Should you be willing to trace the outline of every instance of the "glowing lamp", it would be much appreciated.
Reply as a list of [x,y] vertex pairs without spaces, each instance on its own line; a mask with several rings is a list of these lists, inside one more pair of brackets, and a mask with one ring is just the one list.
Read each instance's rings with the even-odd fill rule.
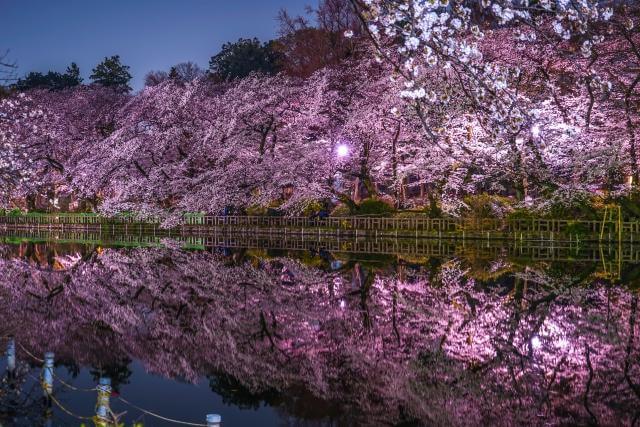
[[534,349],[539,349],[542,345],[542,343],[539,337],[535,336],[531,339],[531,345],[533,348]]
[[346,145],[342,144],[337,147],[337,155],[339,158],[343,158],[349,155],[349,147]]
[[540,133],[540,127],[538,124],[534,124],[531,130],[531,132],[533,137],[537,139],[539,137]]

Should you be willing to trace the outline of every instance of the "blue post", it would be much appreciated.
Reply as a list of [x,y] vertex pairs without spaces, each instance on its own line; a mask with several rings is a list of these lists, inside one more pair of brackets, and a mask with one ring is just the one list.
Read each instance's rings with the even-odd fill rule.
[[15,340],[12,338],[8,341],[6,354],[7,360],[7,369],[10,374],[13,374],[15,370],[16,366],[16,353]]
[[47,352],[44,356],[44,362],[42,375],[43,389],[45,396],[51,395],[53,391],[53,380],[54,358],[54,352]]
[[110,396],[112,391],[111,382],[110,378],[106,377],[101,377],[99,380],[99,384],[97,388],[98,394],[96,409],[96,414],[98,418],[104,420],[109,419]]
[[217,414],[208,414],[206,417],[207,427],[221,427],[221,416]]

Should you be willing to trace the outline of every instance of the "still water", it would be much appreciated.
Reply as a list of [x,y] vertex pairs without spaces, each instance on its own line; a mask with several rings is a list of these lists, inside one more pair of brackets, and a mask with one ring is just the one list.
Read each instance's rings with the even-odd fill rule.
[[[516,242],[390,241],[274,241],[245,238],[136,239],[123,237],[97,242],[88,237],[34,236],[0,236],[0,347],[15,350],[15,359],[4,356],[1,363],[0,426],[89,426],[101,408],[127,426],[173,426],[173,420],[200,425],[211,412],[222,416],[222,426],[481,425],[634,425],[640,417],[640,347],[638,305],[640,282],[640,248],[613,246],[526,244]],[[110,381],[111,389],[98,405],[100,378]],[[43,369],[44,354],[53,353],[53,369]]]

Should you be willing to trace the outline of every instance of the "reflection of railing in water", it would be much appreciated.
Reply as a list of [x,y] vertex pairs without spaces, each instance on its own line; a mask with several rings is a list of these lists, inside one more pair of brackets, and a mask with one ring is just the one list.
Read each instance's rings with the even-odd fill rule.
[[208,250],[215,248],[249,248],[296,251],[325,251],[339,253],[398,255],[421,257],[441,257],[446,258],[471,256],[488,259],[509,258],[536,261],[573,261],[600,262],[604,260],[625,263],[640,263],[640,245],[628,244],[592,244],[581,242],[558,242],[507,240],[503,241],[489,240],[380,238],[376,239],[348,237],[338,238],[334,236],[321,234],[307,235],[289,234],[285,236],[267,234],[222,232],[201,234],[182,234],[165,230],[155,234],[115,234],[92,231],[69,230],[52,232],[45,230],[0,230],[0,241],[14,243],[22,241],[84,244],[123,247],[161,247],[165,239],[177,240],[185,249]]
[[571,261],[600,262],[604,260],[614,260],[626,263],[640,263],[640,246],[626,245],[593,245],[572,243],[549,245],[549,242],[489,241],[471,240],[467,241],[439,239],[363,239],[349,238],[339,239],[326,237],[303,239],[296,236],[289,236],[285,238],[268,238],[234,234],[219,234],[219,235],[200,237],[187,237],[186,241],[195,246],[202,245],[206,248],[222,247],[233,248],[252,248],[282,250],[323,250],[336,253],[377,254],[386,255],[401,255],[421,257],[435,257],[450,258],[459,256],[472,255],[477,258],[495,259],[504,258],[538,261]]
[[80,229],[66,230],[30,229],[14,229],[4,230],[0,229],[0,239],[8,243],[25,239],[31,241],[39,241],[46,242],[103,245],[143,247],[152,246],[160,246],[163,238],[171,237],[178,238],[179,234],[173,233],[168,231],[164,231],[153,234],[147,233],[134,233],[130,234],[118,233],[115,234],[93,230],[78,230]]
[[[640,233],[640,221],[622,221],[619,215],[615,220],[612,216],[597,220],[545,219],[534,218],[518,219],[471,219],[414,217],[410,218],[356,217],[330,217],[326,218],[294,217],[218,216],[191,214],[184,216],[184,224],[173,230],[181,232],[210,232],[214,229],[247,230],[273,234],[307,234],[317,232],[335,235],[386,236],[394,235],[408,237],[420,236],[437,237],[493,238],[497,239],[516,238],[523,240],[541,239],[553,241],[579,238],[603,241],[635,241]],[[130,232],[153,233],[160,230],[158,221],[140,222],[131,217],[107,218],[91,215],[63,214],[44,214],[23,216],[0,216],[0,227],[42,228],[53,230],[79,228],[111,232]]]
[[414,217],[410,218],[356,217],[336,217],[320,218],[298,217],[262,217],[240,216],[199,216],[193,215],[185,217],[186,225],[197,226],[275,228],[280,229],[299,229],[318,228],[348,231],[356,230],[369,231],[450,232],[461,232],[465,230],[472,232],[481,232],[490,231],[512,234],[523,232],[538,233],[564,233],[572,227],[581,226],[586,233],[600,233],[604,225],[607,232],[616,232],[621,231],[627,234],[636,234],[640,232],[640,221],[625,222],[612,220],[599,221],[595,220],[578,220],[544,219],[529,218],[525,219],[476,219]]

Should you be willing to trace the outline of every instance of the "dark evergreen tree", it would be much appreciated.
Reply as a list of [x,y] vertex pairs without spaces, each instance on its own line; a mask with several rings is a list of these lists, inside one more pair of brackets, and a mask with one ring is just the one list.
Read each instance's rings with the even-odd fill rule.
[[172,80],[179,80],[179,75],[177,70],[175,66],[173,66],[172,68],[171,66],[168,76],[168,78]]
[[110,57],[105,57],[104,61],[97,65],[92,71],[91,80],[95,83],[106,87],[110,87],[123,92],[129,92],[131,89],[129,82],[132,77],[128,70],[131,67],[121,64],[119,55],[115,55]]
[[50,72],[45,75],[45,74],[38,72],[31,72],[26,75],[18,80],[15,85],[16,89],[23,91],[26,90],[40,88],[51,88],[52,84],[54,80],[58,80],[59,73]]
[[219,53],[211,58],[209,71],[214,76],[221,79],[228,80],[245,77],[253,72],[258,72],[266,74],[276,74],[279,70],[279,54],[273,41],[262,43],[256,38],[250,39],[241,39],[234,43],[225,43]]
[[76,63],[71,63],[64,74],[52,71],[45,74],[38,72],[29,72],[24,78],[19,79],[15,85],[15,88],[22,91],[36,88],[54,90],[59,90],[80,85],[82,81],[79,68]]
[[83,80],[80,74],[80,70],[78,66],[75,62],[72,62],[67,68],[65,73],[63,77],[69,87],[74,86],[81,84]]

